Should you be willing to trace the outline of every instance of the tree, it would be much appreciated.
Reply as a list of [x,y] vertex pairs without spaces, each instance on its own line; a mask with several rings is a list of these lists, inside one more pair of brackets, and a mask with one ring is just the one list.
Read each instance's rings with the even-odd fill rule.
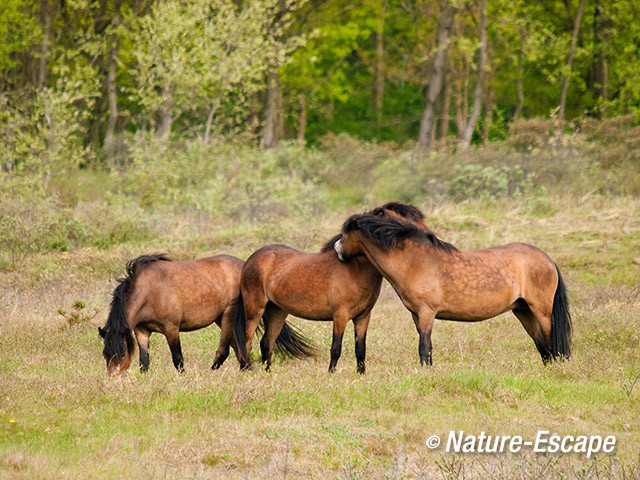
[[578,36],[584,10],[585,2],[584,0],[580,0],[573,27],[570,46],[567,56],[566,68],[564,73],[560,98],[560,103],[558,113],[558,120],[561,124],[564,120],[566,102],[570,80],[572,72],[573,62],[575,54]]
[[487,0],[480,0],[480,23],[479,46],[479,59],[478,70],[474,92],[473,109],[462,134],[460,144],[464,148],[468,148],[470,144],[473,133],[481,111],[484,82],[485,74],[486,76],[487,60]]
[[136,60],[134,74],[137,84],[134,94],[149,116],[159,137],[165,137],[170,133],[173,122],[181,116],[196,115],[196,122],[201,118],[198,112],[206,111],[203,140],[208,143],[214,118],[220,106],[231,93],[245,95],[257,88],[270,59],[276,58],[281,54],[278,46],[267,32],[275,7],[275,1],[255,0],[243,2],[239,8],[233,0],[162,0],[146,15],[136,22],[134,36],[135,48],[133,52]]
[[435,103],[439,94],[441,89],[446,67],[445,62],[447,54],[449,33],[453,24],[454,16],[457,9],[452,4],[447,3],[444,8],[438,23],[438,30],[436,42],[436,50],[433,62],[432,73],[427,91],[425,108],[422,116],[418,138],[418,148],[425,149],[429,147],[430,139],[430,134],[433,128],[434,119]]

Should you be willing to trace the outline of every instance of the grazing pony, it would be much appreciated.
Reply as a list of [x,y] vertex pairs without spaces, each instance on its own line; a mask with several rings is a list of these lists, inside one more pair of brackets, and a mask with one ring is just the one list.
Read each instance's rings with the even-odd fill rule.
[[[236,320],[236,332],[244,368],[250,367],[249,354],[254,334],[261,318],[264,318],[265,332],[260,344],[263,363],[269,371],[274,343],[286,318],[290,314],[309,320],[333,321],[333,336],[329,372],[333,372],[341,355],[343,334],[349,320],[353,320],[355,335],[355,350],[358,373],[365,374],[366,336],[371,311],[377,300],[381,287],[382,277],[366,258],[360,257],[346,263],[339,261],[333,245],[341,236],[337,235],[326,243],[318,253],[303,252],[284,245],[271,245],[261,248],[249,257],[242,271],[241,286],[242,307],[238,309]],[[414,207],[393,202],[368,213],[375,217],[407,218],[411,221],[422,222],[422,213]],[[314,351],[304,344],[299,356],[312,356]]]
[[459,321],[482,321],[511,309],[534,341],[544,363],[570,356],[572,326],[565,285],[558,268],[546,253],[534,246],[522,243],[513,243],[477,251],[462,251],[438,238],[432,231],[398,217],[365,214],[350,216],[343,225],[340,238],[334,244],[338,257],[347,264],[363,256],[388,280],[412,315],[420,337],[419,350],[421,364],[432,365],[431,331],[435,319]]
[[[233,323],[235,319],[241,272],[244,262],[234,256],[220,255],[196,260],[174,261],[162,254],[140,256],[127,264],[125,277],[119,280],[119,285],[115,288],[106,325],[98,331],[104,342],[103,354],[109,375],[126,370],[130,365],[134,348],[134,333],[138,344],[140,367],[143,372],[149,367],[149,339],[152,332],[162,333],[167,339],[175,368],[179,371],[183,370],[184,364],[180,343],[179,332],[196,330],[207,326],[214,322],[221,328],[221,334],[212,369],[218,369],[226,359],[231,345],[238,355]],[[288,342],[289,325],[278,339],[278,346],[288,351],[291,347]]]

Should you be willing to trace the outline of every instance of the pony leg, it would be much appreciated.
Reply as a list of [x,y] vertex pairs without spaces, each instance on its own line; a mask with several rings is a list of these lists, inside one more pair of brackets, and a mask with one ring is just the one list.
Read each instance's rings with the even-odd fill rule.
[[435,317],[434,313],[430,311],[420,313],[419,315],[412,312],[412,316],[418,332],[419,334],[419,353],[421,366],[433,366],[432,357],[432,351],[431,334]]
[[171,329],[165,333],[167,340],[172,356],[173,363],[175,367],[178,372],[183,373],[184,371],[184,363],[181,348],[179,335],[179,331],[176,329]]
[[244,297],[245,325],[245,336],[246,344],[247,364],[246,368],[250,368],[251,366],[250,354],[252,349],[252,341],[261,319],[265,311],[267,303],[266,299],[258,301],[254,300],[248,295]]
[[543,363],[546,364],[551,360],[551,340],[550,336],[551,330],[551,316],[536,315],[529,307],[524,308],[517,308],[512,311],[520,321],[524,328],[534,341],[537,348],[541,356]]
[[335,371],[337,363],[341,355],[343,335],[349,320],[348,316],[337,314],[335,314],[333,320],[333,336],[331,350],[331,357],[329,369],[329,373],[333,373]]
[[229,347],[232,346],[237,356],[238,348],[233,333],[235,314],[235,310],[232,306],[228,306],[224,311],[220,323],[221,333],[218,347],[216,351],[211,369],[216,371],[222,365],[229,355]]
[[365,374],[366,338],[368,326],[370,320],[371,310],[365,314],[359,317],[353,319],[355,338],[355,351],[357,363],[357,372],[360,374]]
[[139,356],[140,370],[144,373],[148,370],[150,361],[149,358],[149,343],[151,332],[140,328],[136,327],[134,331],[136,339],[138,344],[139,350]]
[[266,310],[264,315],[265,331],[260,343],[262,359],[262,363],[265,364],[265,370],[270,371],[275,343],[282,330],[285,320],[288,315],[288,313],[271,303],[270,305]]

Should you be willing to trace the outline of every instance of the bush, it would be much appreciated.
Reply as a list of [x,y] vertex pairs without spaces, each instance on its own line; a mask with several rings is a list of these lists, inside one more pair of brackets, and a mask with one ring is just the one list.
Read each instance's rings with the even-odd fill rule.
[[528,151],[536,148],[540,149],[548,145],[550,139],[555,129],[555,124],[553,120],[540,118],[534,118],[530,119],[518,119],[512,122],[509,128],[509,134],[508,143],[518,151]]
[[43,250],[67,250],[65,223],[72,218],[71,211],[62,204],[56,196],[47,196],[38,182],[19,177],[15,179],[3,174],[0,186],[0,236],[3,240],[0,247],[0,252],[9,258],[12,263],[19,261],[27,254]]
[[455,169],[457,176],[447,184],[448,188],[448,195],[455,200],[459,201],[469,198],[478,198],[491,199],[509,196],[523,197],[531,187],[531,182],[527,179],[523,169],[520,165],[510,166],[505,166],[497,168],[475,164],[457,165]]
[[330,198],[318,182],[321,176],[316,155],[306,152],[301,148],[286,144],[279,148],[264,152],[253,148],[223,144],[204,145],[198,139],[180,144],[166,145],[154,138],[137,136],[132,147],[133,165],[124,172],[122,179],[124,193],[135,196],[143,207],[158,205],[189,206],[215,215],[253,223],[265,216],[283,217],[309,211],[318,212],[326,210]]

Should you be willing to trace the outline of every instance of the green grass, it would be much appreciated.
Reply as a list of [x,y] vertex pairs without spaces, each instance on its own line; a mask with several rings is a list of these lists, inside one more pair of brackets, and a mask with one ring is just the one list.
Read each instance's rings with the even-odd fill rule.
[[[119,380],[107,380],[96,327],[105,323],[111,291],[127,260],[145,252],[166,251],[181,259],[225,252],[244,258],[264,243],[279,241],[314,250],[335,233],[348,212],[317,217],[303,225],[291,217],[234,230],[220,227],[212,237],[180,229],[180,216],[166,216],[167,235],[160,238],[143,238],[111,247],[91,246],[66,252],[35,253],[25,256],[22,263],[0,267],[0,477],[5,478],[228,478],[319,478],[639,478],[640,443],[640,266],[632,261],[639,256],[640,204],[632,198],[586,199],[552,197],[548,215],[531,210],[526,202],[470,202],[457,205],[445,204],[430,209],[428,223],[444,239],[466,250],[518,240],[539,245],[557,261],[568,286],[575,328],[574,355],[571,361],[544,367],[530,338],[512,314],[476,324],[437,322],[433,332],[434,368],[419,368],[416,332],[409,315],[387,284],[372,317],[367,342],[367,375],[357,376],[352,333],[347,334],[336,374],[327,374],[331,324],[293,320],[321,349],[320,357],[306,361],[278,359],[269,374],[259,368],[243,374],[232,356],[218,372],[209,370],[220,331],[215,327],[181,335],[187,373],[176,375],[164,337],[152,335],[150,370],[145,376],[132,369]],[[453,455],[427,449],[424,442],[432,434],[444,435],[459,429],[471,434],[516,435],[533,438],[540,428],[562,435],[616,435],[618,444],[615,456],[600,455],[591,460],[575,455],[538,455],[528,451],[518,455]],[[84,302],[86,317],[72,326],[57,310],[70,311],[77,300]]]

